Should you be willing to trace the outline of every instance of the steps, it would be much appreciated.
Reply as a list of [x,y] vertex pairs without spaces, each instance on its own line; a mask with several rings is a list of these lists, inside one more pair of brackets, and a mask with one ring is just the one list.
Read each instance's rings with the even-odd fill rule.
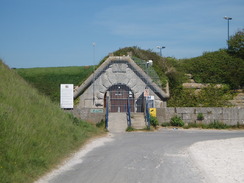
[[127,127],[127,118],[126,113],[109,113],[108,124],[108,128],[109,132],[114,133],[118,133],[125,132]]
[[[121,133],[126,131],[127,125],[127,117],[126,113],[109,113],[108,126],[108,131],[112,133]],[[146,127],[146,125],[144,117],[144,113],[131,113],[131,123],[133,128],[136,129],[142,129]]]
[[142,129],[146,127],[145,119],[144,117],[144,113],[132,113],[131,115],[131,119],[132,127],[135,129]]

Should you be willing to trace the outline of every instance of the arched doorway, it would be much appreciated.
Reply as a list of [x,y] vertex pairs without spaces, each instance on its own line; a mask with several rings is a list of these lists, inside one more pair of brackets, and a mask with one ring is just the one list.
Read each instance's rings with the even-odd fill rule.
[[128,104],[130,107],[130,111],[133,112],[134,112],[134,94],[131,89],[127,86],[123,84],[118,84],[111,86],[107,91],[104,98],[105,102],[104,102],[106,105],[106,99],[110,100],[107,102],[109,109],[110,112],[127,112],[128,108]]

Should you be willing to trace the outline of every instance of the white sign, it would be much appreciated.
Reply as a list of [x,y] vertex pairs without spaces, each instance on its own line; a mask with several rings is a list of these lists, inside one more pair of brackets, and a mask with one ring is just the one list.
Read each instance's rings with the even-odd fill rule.
[[74,104],[73,100],[74,102],[73,97],[73,91],[74,85],[72,84],[61,84],[60,87],[60,107],[63,108],[73,108],[73,102]]
[[154,96],[148,96],[147,99],[149,109],[150,108],[154,108],[155,106]]
[[154,96],[148,96],[148,98],[146,99],[150,100],[154,100]]

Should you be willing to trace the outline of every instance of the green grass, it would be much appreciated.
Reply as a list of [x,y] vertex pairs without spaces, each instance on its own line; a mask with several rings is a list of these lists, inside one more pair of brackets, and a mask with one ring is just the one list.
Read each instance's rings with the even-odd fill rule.
[[[71,115],[61,110],[58,105],[52,102],[49,97],[40,94],[36,89],[32,87],[18,75],[15,71],[10,69],[0,60],[0,144],[0,182],[8,183],[12,183],[16,182],[21,183],[27,183],[32,182],[38,177],[52,168],[70,153],[78,148],[90,137],[101,134],[101,130],[90,124],[79,120],[75,118]],[[45,71],[43,69],[43,75],[45,75]]]
[[17,73],[21,76],[29,83],[36,88],[43,94],[50,97],[52,101],[57,102],[59,102],[60,98],[60,84],[70,84],[79,85],[91,74],[93,70],[93,66],[78,66],[76,67],[59,67],[39,68],[17,69],[16,68]]
[[[236,125],[228,125],[219,121],[214,120],[214,121],[208,124],[202,123],[189,123],[182,126],[180,127],[183,127],[185,129],[195,128],[208,129],[244,129],[244,125],[240,125],[238,122]],[[169,122],[165,122],[160,125],[163,127],[171,127],[180,126],[178,125],[173,125],[173,124]],[[178,118],[177,121],[180,119],[180,120],[182,119]]]
[[210,129],[243,129],[244,125],[240,125],[239,123],[236,125],[228,125],[224,123],[214,120],[214,121],[208,124],[200,123],[188,123],[188,125],[183,126],[184,129],[195,128]]

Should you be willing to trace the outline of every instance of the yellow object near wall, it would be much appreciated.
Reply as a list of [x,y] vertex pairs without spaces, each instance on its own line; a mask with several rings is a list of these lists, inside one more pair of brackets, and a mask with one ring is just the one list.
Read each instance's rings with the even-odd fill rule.
[[150,115],[154,117],[156,117],[156,108],[150,108],[149,111],[150,111]]

